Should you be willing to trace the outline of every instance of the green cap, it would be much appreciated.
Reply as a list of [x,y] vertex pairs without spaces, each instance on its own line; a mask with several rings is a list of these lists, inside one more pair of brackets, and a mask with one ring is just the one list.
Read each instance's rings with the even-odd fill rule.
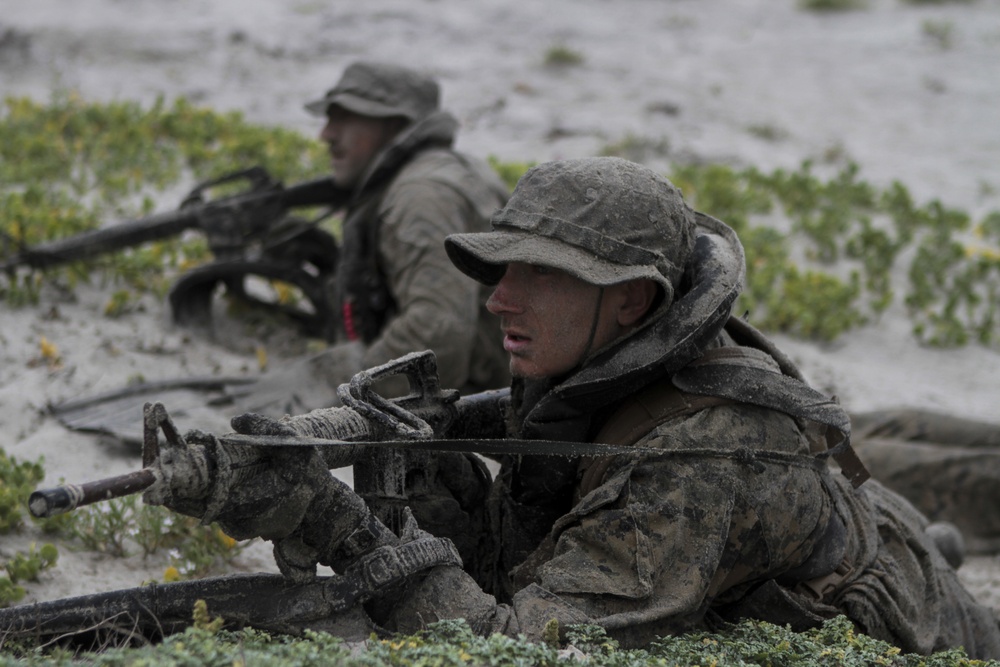
[[648,168],[620,158],[604,157],[547,162],[530,169],[519,181],[506,206],[491,217],[493,232],[449,235],[445,247],[454,266],[483,284],[497,284],[510,261],[554,267],[592,284],[606,286],[642,278],[654,280],[664,288],[668,303],[672,301],[697,236],[694,212],[686,205],[679,190],[663,177]]
[[373,62],[356,62],[347,67],[337,84],[321,98],[305,105],[306,110],[315,115],[325,116],[331,106],[335,105],[360,115],[379,118],[400,116],[407,118],[411,122],[429,115],[438,109],[440,98],[439,85],[431,78],[411,69],[392,64]]

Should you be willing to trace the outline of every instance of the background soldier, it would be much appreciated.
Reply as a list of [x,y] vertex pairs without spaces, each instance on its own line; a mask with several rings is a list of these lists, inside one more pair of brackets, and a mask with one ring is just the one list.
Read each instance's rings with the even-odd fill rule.
[[[533,442],[539,453],[592,441],[620,446],[620,456],[563,458],[535,455],[507,456],[492,488],[479,556],[459,567],[448,542],[425,534],[411,520],[397,536],[376,519],[362,499],[329,474],[317,451],[293,456],[233,491],[217,520],[236,538],[260,535],[273,540],[285,573],[308,577],[315,561],[333,566],[374,621],[388,629],[409,632],[440,618],[465,618],[475,630],[540,637],[547,622],[600,624],[626,646],[747,616],[803,629],[845,613],[861,631],[912,652],[928,653],[962,645],[971,657],[1000,657],[1000,632],[991,612],[975,603],[926,531],[928,521],[907,502],[867,476],[848,443],[849,419],[838,404],[807,386],[792,363],[757,331],[728,313],[744,282],[742,245],[725,223],[692,211],[670,183],[650,170],[615,157],[544,163],[523,176],[507,205],[493,217],[493,232],[449,236],[446,249],[457,267],[480,282],[496,286],[487,305],[499,317],[514,379],[504,428],[511,439]],[[323,411],[279,421],[246,414],[233,420],[235,429],[245,433],[322,435]]]
[[343,219],[343,235],[332,298],[339,317],[336,325],[337,343],[319,355],[289,365],[257,383],[249,396],[240,399],[241,408],[279,416],[327,406],[336,401],[333,390],[358,372],[416,350],[432,349],[438,357],[443,385],[470,391],[506,386],[509,378],[497,328],[483,305],[488,291],[467,281],[449,262],[442,244],[447,234],[487,230],[489,217],[510,194],[491,168],[484,162],[452,150],[459,122],[440,108],[438,82],[412,69],[386,63],[358,62],[347,67],[339,81],[323,97],[306,105],[308,112],[327,118],[319,137],[329,146],[334,185],[350,192]]

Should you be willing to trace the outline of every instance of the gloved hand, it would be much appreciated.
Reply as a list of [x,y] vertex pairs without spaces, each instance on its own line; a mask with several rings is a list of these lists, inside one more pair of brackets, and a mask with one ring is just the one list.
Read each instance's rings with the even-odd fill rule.
[[[337,568],[344,568],[357,557],[379,546],[396,543],[397,537],[372,515],[365,502],[347,484],[329,474],[329,464],[318,447],[283,446],[271,448],[274,463],[251,479],[235,485],[217,519],[227,533],[234,537],[258,535],[266,539],[281,540],[275,547],[276,560],[284,573],[291,576],[290,571],[305,569],[318,562]],[[304,416],[277,419],[250,413],[235,417],[231,423],[236,432],[247,435],[276,436],[312,435],[329,436],[325,431],[329,426],[322,413],[336,413],[331,423],[344,429],[344,420],[364,422],[354,411],[336,407],[328,411],[321,410]]]
[[[257,537],[273,540],[287,537],[300,525],[306,510],[317,494],[323,491],[330,476],[328,467],[314,447],[258,447],[222,443],[215,435],[191,430],[185,436],[186,447],[163,447],[157,461],[161,481],[144,494],[145,503],[163,505],[174,511],[201,519],[205,523],[217,521],[228,534],[237,539]],[[295,435],[294,430],[278,421],[255,415],[244,415],[234,420],[240,432],[261,435]]]
[[299,434],[292,426],[288,417],[283,420],[279,420],[261,414],[251,413],[246,413],[232,418],[231,425],[236,433],[248,435],[275,436],[293,436]]
[[[371,429],[366,419],[351,409],[340,407],[318,409],[303,415],[278,419],[255,413],[246,413],[233,418],[231,424],[234,430],[240,434],[260,436],[306,436],[336,440],[351,439],[368,434]],[[321,453],[328,469],[338,468],[351,465],[360,457],[365,455],[366,448],[362,445],[350,446],[325,447]]]
[[318,495],[326,490],[326,480],[330,478],[330,473],[315,448],[277,447],[266,449],[262,463],[256,473],[231,485],[225,498],[212,517],[227,534],[237,539],[247,539],[258,536],[267,540],[277,540],[289,536],[300,526],[310,505]]

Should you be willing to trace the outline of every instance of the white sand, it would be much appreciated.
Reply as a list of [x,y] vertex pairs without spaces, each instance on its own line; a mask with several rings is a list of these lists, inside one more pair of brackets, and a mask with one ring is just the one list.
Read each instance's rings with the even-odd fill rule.
[[[56,89],[71,89],[91,100],[135,99],[146,102],[179,95],[222,110],[241,109],[253,121],[317,133],[319,125],[301,106],[330,87],[350,60],[365,57],[406,62],[432,71],[442,79],[445,106],[462,120],[461,149],[509,160],[535,161],[596,154],[605,145],[635,136],[669,148],[649,164],[665,168],[671,160],[724,161],[737,166],[797,168],[802,161],[836,154],[861,164],[862,177],[882,186],[898,178],[921,204],[935,198],[978,216],[1000,206],[1000,0],[912,7],[899,0],[872,0],[868,10],[832,15],[803,12],[792,0],[549,0],[533,3],[504,0],[367,0],[361,3],[260,0],[38,0],[7,4],[0,20],[0,92],[46,101]],[[2,309],[0,335],[0,447],[23,460],[44,456],[50,482],[88,480],[137,468],[138,458],[92,436],[69,432],[42,412],[47,403],[119,388],[136,375],[152,380],[195,374],[256,374],[258,361],[242,347],[214,344],[173,327],[164,305],[147,298],[144,310],[113,321],[100,315],[110,291],[95,284],[68,300],[49,293],[37,309]],[[824,346],[777,337],[818,387],[836,394],[851,411],[902,405],[948,410],[966,416],[999,421],[1000,353],[978,347],[938,352],[917,345],[897,308],[883,321]],[[62,547],[59,566],[28,587],[31,601],[134,585],[161,576],[165,561],[115,560]],[[1000,569],[992,557],[979,557],[961,571],[978,596],[998,607]],[[559,44],[583,55],[581,66],[551,69],[543,66],[545,52]],[[38,363],[41,336],[59,346],[61,366]],[[30,532],[0,541],[0,556],[44,537]],[[247,569],[273,568],[263,547],[244,558]],[[947,49],[928,35],[935,27],[951,36]],[[749,128],[768,128],[777,139],[764,139]]]

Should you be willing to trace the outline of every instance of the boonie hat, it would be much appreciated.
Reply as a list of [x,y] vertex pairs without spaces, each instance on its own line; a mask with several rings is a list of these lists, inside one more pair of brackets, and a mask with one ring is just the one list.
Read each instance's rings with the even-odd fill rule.
[[492,232],[448,235],[445,246],[452,263],[471,278],[488,285],[499,283],[509,262],[520,262],[557,268],[593,285],[606,286],[641,278],[651,279],[662,286],[668,303],[672,301],[697,236],[695,216],[677,188],[653,170],[620,158],[606,157],[547,162],[532,168],[520,179],[506,206],[492,216]]
[[401,116],[413,121],[431,114],[438,109],[440,98],[440,88],[436,81],[414,70],[393,64],[374,62],[356,62],[347,67],[337,84],[321,98],[305,105],[306,110],[315,115],[324,116],[333,104],[357,114],[377,118]]

